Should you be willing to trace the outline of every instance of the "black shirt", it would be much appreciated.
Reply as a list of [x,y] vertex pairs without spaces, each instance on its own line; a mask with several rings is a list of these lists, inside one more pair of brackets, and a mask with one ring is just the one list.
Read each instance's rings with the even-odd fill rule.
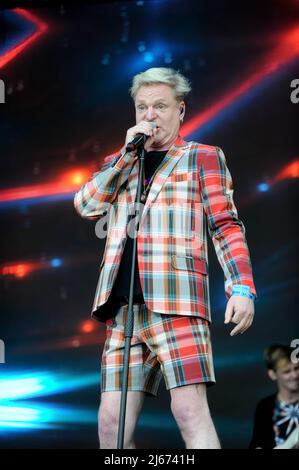
[[276,393],[261,400],[258,404],[255,412],[253,432],[250,444],[250,448],[253,449],[259,447],[265,449],[272,449],[276,446],[282,444],[288,437],[297,425],[298,419],[298,401],[292,404],[288,404],[279,400]]
[[261,400],[258,404],[255,412],[254,421],[253,431],[249,448],[254,449],[258,447],[265,449],[273,449],[275,445],[275,438],[272,421],[276,398],[276,394],[274,394]]
[[[132,261],[134,237],[128,236],[126,240],[125,247],[122,256],[116,280],[112,290],[111,296],[118,298],[126,296],[127,298],[129,297],[130,279]],[[155,151],[145,152],[144,167],[144,173],[146,182],[151,178],[163,160],[168,150],[163,151]],[[136,266],[134,282],[134,300],[141,302],[144,302],[139,274],[137,252],[136,253]]]

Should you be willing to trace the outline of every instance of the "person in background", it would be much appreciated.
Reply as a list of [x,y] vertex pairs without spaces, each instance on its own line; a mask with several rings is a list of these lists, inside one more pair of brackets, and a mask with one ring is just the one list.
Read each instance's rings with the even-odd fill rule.
[[295,352],[293,348],[280,344],[276,344],[267,348],[264,352],[264,358],[268,373],[269,378],[275,383],[277,389],[275,393],[261,400],[256,407],[252,437],[250,444],[250,448],[272,449],[283,444],[291,434],[299,425],[299,362],[296,358],[292,361],[292,353],[295,358]]

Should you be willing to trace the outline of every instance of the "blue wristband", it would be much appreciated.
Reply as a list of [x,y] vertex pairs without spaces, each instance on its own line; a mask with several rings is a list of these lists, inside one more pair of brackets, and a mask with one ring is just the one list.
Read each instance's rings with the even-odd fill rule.
[[230,295],[234,295],[243,296],[249,298],[253,300],[255,299],[255,295],[254,294],[250,292],[250,287],[245,285],[238,284],[234,284],[232,288],[232,294]]

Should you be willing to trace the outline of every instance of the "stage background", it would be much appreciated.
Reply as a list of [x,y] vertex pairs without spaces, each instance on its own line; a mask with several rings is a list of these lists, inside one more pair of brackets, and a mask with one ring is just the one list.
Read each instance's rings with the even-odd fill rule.
[[[0,204],[2,225],[1,278],[1,345],[5,347],[5,363],[0,364],[0,447],[97,448],[97,410],[100,394],[100,361],[105,333],[104,326],[89,319],[104,243],[95,236],[95,222],[81,219],[73,207],[74,192],[101,166],[104,157],[122,147],[127,129],[134,124],[134,108],[128,90],[133,75],[152,66],[167,66],[178,69],[191,80],[193,89],[187,104],[186,117],[182,133],[186,139],[222,147],[234,182],[234,199],[246,230],[258,296],[254,326],[243,335],[231,338],[228,332],[233,328],[223,324],[226,303],[222,273],[211,242],[209,247],[210,265],[210,283],[213,323],[211,328],[217,383],[209,392],[210,407],[223,446],[227,448],[247,448],[250,438],[254,409],[259,399],[274,391],[273,385],[267,380],[262,359],[263,348],[277,342],[289,344],[298,334],[297,206],[298,176],[298,105],[291,100],[291,81],[299,77],[299,6],[297,1],[247,2],[155,0],[131,2],[77,2],[63,7],[57,2],[18,2],[0,11],[0,77],[5,83],[5,104],[0,104],[1,174]],[[159,399],[146,398],[136,432],[136,446],[144,448],[184,448],[170,409],[169,394],[161,383]]]

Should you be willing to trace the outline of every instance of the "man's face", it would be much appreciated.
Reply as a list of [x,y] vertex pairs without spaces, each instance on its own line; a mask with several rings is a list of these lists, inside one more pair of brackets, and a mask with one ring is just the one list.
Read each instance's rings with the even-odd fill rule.
[[277,363],[277,367],[275,371],[270,371],[273,373],[269,376],[274,380],[277,381],[277,385],[279,390],[285,389],[290,392],[294,392],[299,391],[299,364],[295,364],[290,361],[282,361]]
[[178,134],[180,125],[180,117],[184,116],[180,113],[180,109],[184,108],[184,101],[178,102],[175,98],[173,91],[168,85],[160,84],[155,85],[141,86],[138,90],[135,100],[136,120],[136,125],[141,121],[155,121],[157,126],[156,136],[152,147],[161,148],[173,143]]

